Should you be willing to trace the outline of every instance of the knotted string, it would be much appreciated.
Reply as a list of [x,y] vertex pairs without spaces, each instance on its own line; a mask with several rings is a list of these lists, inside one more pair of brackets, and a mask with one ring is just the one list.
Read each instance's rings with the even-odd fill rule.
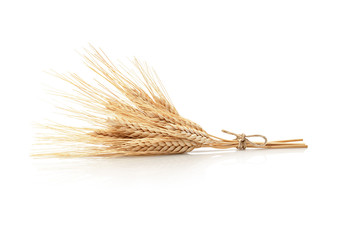
[[[246,135],[242,133],[243,134],[238,134],[234,133],[224,130],[222,130],[222,132],[236,136],[236,140],[238,141],[237,149],[241,150],[245,150],[247,146],[248,143],[255,147],[264,147],[267,143],[267,139],[265,136],[261,135]],[[263,143],[256,144],[258,143],[251,142],[248,138],[251,138],[249,137],[259,137],[265,140],[264,141]]]

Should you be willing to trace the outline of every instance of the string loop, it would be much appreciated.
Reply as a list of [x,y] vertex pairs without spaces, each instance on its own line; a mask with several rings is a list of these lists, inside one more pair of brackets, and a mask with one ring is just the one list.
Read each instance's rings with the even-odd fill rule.
[[[238,144],[236,148],[239,150],[245,150],[248,144],[249,144],[255,147],[264,147],[267,143],[267,139],[265,136],[261,135],[245,135],[244,133],[240,134],[238,134],[224,130],[222,130],[222,132],[236,136],[236,140],[238,141]],[[252,137],[259,137],[265,140],[264,141],[263,143],[256,143],[252,142],[247,138],[251,138]]]

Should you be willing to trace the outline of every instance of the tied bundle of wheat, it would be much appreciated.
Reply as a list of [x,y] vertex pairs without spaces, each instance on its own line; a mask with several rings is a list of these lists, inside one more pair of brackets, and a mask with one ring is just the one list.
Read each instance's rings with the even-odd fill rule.
[[[79,109],[61,107],[71,116],[91,125],[84,127],[69,126],[55,123],[41,126],[45,129],[49,129],[51,133],[39,137],[41,144],[48,144],[59,148],[55,150],[51,148],[35,153],[34,156],[106,156],[175,154],[189,152],[196,148],[209,147],[222,149],[235,147],[242,150],[247,147],[260,148],[293,148],[308,147],[302,143],[295,143],[303,139],[297,139],[269,142],[264,136],[258,135],[246,136],[242,134],[236,134],[225,131],[224,132],[235,135],[237,139],[231,140],[222,139],[209,134],[199,125],[181,116],[171,102],[155,71],[146,64],[141,62],[136,59],[132,60],[135,69],[129,69],[120,63],[118,67],[112,63],[102,50],[98,50],[93,47],[82,56],[86,65],[99,76],[100,80],[95,80],[91,84],[75,74],[65,74],[51,73],[72,85],[75,89],[76,94],[70,94],[62,92],[54,92],[58,95],[73,101],[79,104]],[[264,142],[252,142],[248,138],[254,136],[263,138]]]

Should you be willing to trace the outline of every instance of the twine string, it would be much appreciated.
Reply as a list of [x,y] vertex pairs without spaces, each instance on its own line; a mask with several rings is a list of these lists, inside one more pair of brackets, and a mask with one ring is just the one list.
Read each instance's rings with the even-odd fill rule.
[[[255,147],[264,147],[267,143],[267,139],[265,136],[261,135],[245,135],[244,133],[240,134],[235,134],[237,133],[230,132],[226,130],[222,130],[222,132],[236,136],[236,140],[238,141],[238,144],[236,148],[240,150],[245,150],[248,144],[250,144]],[[265,140],[264,141],[263,143],[255,143],[247,139],[253,137],[259,137]]]

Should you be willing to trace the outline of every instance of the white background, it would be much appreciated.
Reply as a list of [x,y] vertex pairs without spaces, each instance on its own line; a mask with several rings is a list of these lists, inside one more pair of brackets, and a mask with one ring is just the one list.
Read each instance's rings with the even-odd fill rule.
[[[0,1],[0,13],[1,151],[0,239],[351,239],[351,191],[350,116],[351,12],[350,1],[295,1],[193,1],[132,1]],[[76,51],[80,51],[90,43],[101,48],[114,60],[138,55],[156,68],[178,110],[182,115],[199,123],[210,133],[231,138],[220,133],[221,129],[250,134],[264,134],[271,140],[298,138],[303,137],[309,149],[225,151],[198,152],[174,156],[103,159],[31,159],[29,155],[34,131],[30,123],[49,117],[50,107],[45,106],[48,98],[42,88],[42,84],[52,85],[52,77],[42,72],[51,69],[89,74]]]

